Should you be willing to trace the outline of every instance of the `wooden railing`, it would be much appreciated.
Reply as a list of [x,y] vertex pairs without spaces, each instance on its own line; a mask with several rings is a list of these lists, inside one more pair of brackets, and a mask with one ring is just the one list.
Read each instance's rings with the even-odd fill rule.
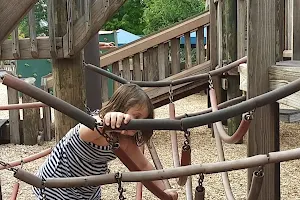
[[[110,67],[113,73],[118,75],[128,80],[138,80],[157,81],[162,80],[181,71],[202,63],[209,59],[208,49],[205,48],[205,46],[209,47],[209,12],[204,13],[180,22],[170,27],[168,27],[158,32],[142,38],[138,40],[101,55],[100,62],[101,67],[106,69]],[[107,78],[103,77],[102,91],[102,98],[104,102],[109,98],[108,89]],[[196,45],[191,45],[190,36],[191,32],[196,32]],[[204,45],[204,29],[207,28],[207,45]],[[180,39],[184,39],[184,45],[180,44]],[[117,83],[114,84],[114,90],[118,87]]]

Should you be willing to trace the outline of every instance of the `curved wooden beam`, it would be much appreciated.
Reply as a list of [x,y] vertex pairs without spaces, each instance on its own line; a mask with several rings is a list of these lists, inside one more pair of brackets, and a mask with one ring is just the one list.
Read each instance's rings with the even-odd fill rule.
[[27,14],[37,1],[38,0],[21,0],[23,1],[15,0],[12,0],[8,1],[1,1],[0,8],[0,25],[1,29],[0,34],[0,45],[7,38],[12,31],[26,14]]

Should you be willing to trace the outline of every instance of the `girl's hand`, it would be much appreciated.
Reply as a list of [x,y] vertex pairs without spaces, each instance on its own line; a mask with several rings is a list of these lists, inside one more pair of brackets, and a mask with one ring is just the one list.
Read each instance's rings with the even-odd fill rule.
[[[125,114],[120,112],[108,112],[104,117],[104,119],[103,120],[106,126],[110,126],[112,129],[119,128],[121,126],[122,122],[125,124],[126,124],[131,120],[131,116],[129,114]],[[129,134],[129,131],[123,130],[121,131],[117,131],[125,135]]]
[[167,189],[165,190],[164,191],[164,192],[170,195],[171,197],[172,195],[173,200],[177,200],[178,198],[178,194],[176,189]]

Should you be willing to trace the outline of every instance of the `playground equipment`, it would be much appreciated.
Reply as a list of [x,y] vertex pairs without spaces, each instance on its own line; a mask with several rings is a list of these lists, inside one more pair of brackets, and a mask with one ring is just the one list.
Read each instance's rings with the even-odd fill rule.
[[[215,173],[221,172],[224,174],[223,179],[227,197],[232,196],[226,172],[230,170],[240,169],[249,167],[260,166],[259,170],[255,173],[252,186],[257,189],[250,189],[249,197],[253,197],[252,191],[256,193],[261,183],[260,179],[263,177],[262,166],[271,163],[280,162],[300,158],[299,149],[282,152],[273,152],[266,155],[260,155],[248,158],[242,159],[237,162],[231,161],[224,161],[223,151],[221,147],[221,140],[229,142],[226,137],[224,140],[219,134],[220,130],[223,131],[221,126],[216,125],[225,118],[231,117],[235,115],[245,113],[290,95],[300,89],[300,79],[280,88],[245,101],[236,105],[221,110],[217,110],[216,97],[214,92],[211,74],[217,74],[213,71],[201,77],[208,79],[212,106],[212,112],[179,120],[175,120],[175,116],[170,116],[170,119],[150,119],[132,120],[128,125],[122,125],[119,129],[139,129],[143,131],[162,130],[175,130],[186,131],[190,128],[207,124],[213,123],[216,136],[216,140],[220,162],[219,163],[190,166],[188,161],[187,166],[177,165],[176,169],[164,169],[163,171],[135,172],[131,172],[119,174],[101,175],[93,177],[80,177],[57,179],[41,180],[33,175],[21,169],[12,168],[11,164],[1,163],[4,167],[13,171],[15,177],[25,182],[40,188],[47,187],[65,187],[90,186],[99,184],[118,183],[129,181],[140,181],[152,192],[158,197],[162,199],[170,199],[165,193],[154,187],[151,181],[161,179],[165,179],[179,177],[185,177],[196,174]],[[77,108],[53,96],[44,91],[6,73],[2,72],[1,77],[4,84],[28,95],[62,112],[84,124],[92,129],[105,125],[94,122],[95,119]],[[134,161],[130,159],[130,155],[123,151],[121,146],[117,143],[111,143],[112,140],[109,141],[114,148],[114,152],[127,167],[130,171],[139,171],[139,166],[136,166]],[[242,137],[245,132],[238,130],[233,137]],[[155,87],[155,82],[149,82],[148,85],[144,83],[145,87]],[[192,77],[187,77],[182,83],[190,81],[197,81]],[[197,196],[202,196],[197,193],[205,190],[199,188],[196,190]],[[172,103],[170,103],[170,113],[173,113]],[[183,154],[182,157],[188,158],[191,155]],[[186,178],[185,181],[181,181],[180,185],[186,184]],[[178,162],[176,154],[173,161]],[[108,73],[104,69],[98,72]],[[251,120],[250,114],[245,120]],[[110,75],[116,79],[120,79],[114,75]],[[123,79],[124,84],[128,82]],[[12,164],[17,165],[23,162]]]
[[[156,196],[164,197],[165,194],[151,187],[151,181],[158,179],[164,179],[193,176],[199,173],[199,184],[196,188],[196,195],[199,199],[203,198],[205,190],[202,185],[206,173],[222,173],[226,196],[230,199],[234,199],[225,172],[249,167],[249,182],[253,183],[249,191],[248,199],[258,199],[258,192],[261,185],[260,199],[279,199],[279,174],[276,170],[278,165],[271,164],[299,158],[299,149],[278,152],[278,109],[275,102],[292,94],[299,90],[299,82],[298,78],[286,80],[287,85],[275,89],[269,87],[270,79],[268,78],[269,68],[278,61],[283,60],[286,50],[293,50],[289,54],[292,59],[299,59],[299,37],[292,33],[299,32],[299,12],[295,12],[292,20],[290,16],[291,7],[288,8],[286,24],[288,30],[295,29],[285,34],[286,45],[283,44],[284,16],[282,1],[266,1],[253,0],[247,5],[248,21],[247,27],[248,33],[247,44],[247,71],[251,76],[247,76],[247,97],[234,99],[233,104],[238,104],[217,111],[216,105],[221,103],[220,97],[222,84],[224,90],[228,89],[228,75],[225,62],[230,64],[230,60],[223,60],[222,43],[222,7],[227,1],[216,1],[210,0],[210,11],[187,20],[183,22],[113,51],[104,55],[100,58],[101,66],[104,70],[112,64],[113,73],[125,79],[118,79],[123,83],[132,82],[149,88],[145,89],[156,107],[167,104],[172,105],[170,100],[175,100],[204,89],[213,83],[214,87],[209,90],[212,109],[201,112],[178,116],[174,119],[146,120],[134,120],[120,129],[165,130],[177,130],[185,132],[188,140],[188,129],[194,127],[212,123],[212,129],[216,137],[216,145],[220,147],[220,140],[230,142],[234,142],[242,136],[250,122],[256,126],[249,126],[249,158],[233,161],[225,161],[220,148],[218,152],[220,162],[211,164],[191,165],[183,166],[173,169],[163,169],[155,155],[155,149],[151,142],[147,144],[152,153],[152,157],[156,159],[155,164],[158,171],[148,172],[131,172],[119,174],[112,174],[94,177],[84,177],[72,178],[72,185],[67,185],[64,179],[50,179],[45,181],[38,179],[21,169],[8,168],[15,172],[14,176],[39,187],[69,187],[78,186],[84,183],[88,185],[112,183],[118,183],[122,189],[122,182],[131,181],[144,182]],[[80,75],[82,60],[77,59],[78,53],[89,39],[96,33],[108,18],[125,1],[105,1],[98,0],[91,6],[88,1],[82,1],[86,6],[85,14],[74,24],[74,18],[70,17],[66,21],[68,32],[55,36],[54,11],[53,1],[49,0],[49,20],[50,32],[49,37],[35,39],[34,35],[27,39],[18,41],[15,28],[12,40],[7,40],[1,44],[1,59],[14,59],[51,58],[58,63],[55,69],[58,75],[50,81],[57,89],[57,98],[38,90],[7,74],[3,75],[4,84],[31,96],[93,129],[99,125],[77,106],[71,106],[63,100],[65,85],[73,83],[72,88],[81,88],[80,81],[74,83],[62,75],[60,64],[74,76]],[[190,51],[190,43],[185,45],[186,54],[185,71],[180,71],[179,39],[183,34],[187,42],[191,32],[196,30],[197,50],[196,63],[192,62]],[[238,1],[239,10],[238,17],[238,58],[242,58],[246,55],[245,46],[245,1]],[[249,118],[242,120],[241,129],[232,136],[225,136],[220,121],[245,113]],[[14,28],[12,26],[2,26],[4,31],[0,33],[0,42]],[[26,8],[16,7],[16,13],[26,12],[34,2],[27,0]],[[203,28],[207,27],[207,52],[203,47]],[[12,24],[16,24],[21,15],[9,16]],[[73,16],[71,7],[72,1],[67,1],[68,16]],[[191,199],[191,188],[187,180],[187,199]],[[130,163],[124,163],[131,169],[137,169],[129,158]],[[298,11],[300,6],[298,1],[294,1],[294,10]],[[103,87],[104,103],[107,98],[107,88]],[[120,146],[119,156],[125,162],[124,155]],[[86,68],[94,70],[93,66],[84,64]],[[251,115],[255,108],[255,115],[252,120]],[[71,97],[67,97],[66,101],[72,101]],[[214,104],[215,100],[214,91],[218,102]],[[204,74],[194,77],[190,77],[196,74]],[[259,141],[254,140],[259,137],[263,138]],[[156,81],[154,82],[137,82],[139,81]],[[165,86],[158,89],[154,86]],[[260,130],[265,131],[260,136]],[[176,160],[176,167],[180,164]],[[160,66],[158,69],[152,66]],[[58,122],[63,121],[59,117]],[[290,21],[294,22],[291,27]],[[226,102],[227,106],[232,103]],[[16,0],[10,1],[16,3]]]

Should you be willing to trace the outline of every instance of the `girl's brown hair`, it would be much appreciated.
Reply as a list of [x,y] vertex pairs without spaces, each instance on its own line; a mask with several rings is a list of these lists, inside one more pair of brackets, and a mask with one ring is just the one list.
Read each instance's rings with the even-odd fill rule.
[[[135,84],[124,84],[119,87],[114,93],[106,105],[101,109],[99,113],[100,117],[104,117],[106,113],[111,112],[121,112],[125,113],[131,108],[137,105],[144,106],[148,107],[147,108],[148,114],[147,119],[153,119],[154,117],[154,108],[152,103],[150,99],[146,93],[144,92],[142,88]],[[145,142],[149,140],[152,135],[153,131],[148,131],[150,132],[143,132],[143,142]]]

